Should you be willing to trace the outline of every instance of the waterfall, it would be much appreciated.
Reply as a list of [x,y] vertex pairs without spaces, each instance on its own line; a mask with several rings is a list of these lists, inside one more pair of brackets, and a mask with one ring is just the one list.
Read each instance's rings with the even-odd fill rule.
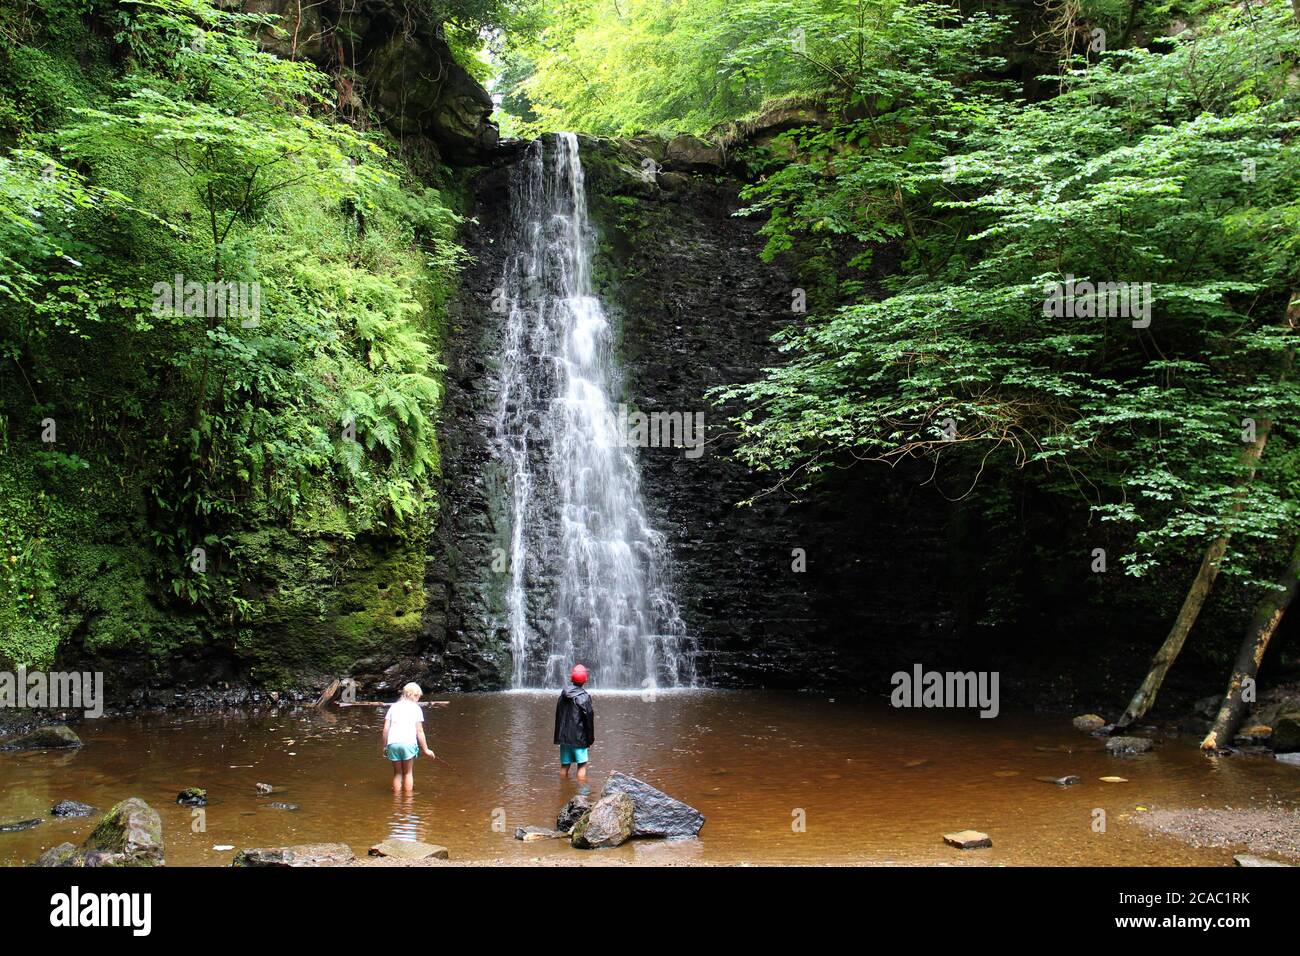
[[583,173],[576,136],[562,133],[533,142],[515,170],[511,185],[511,224],[502,278],[493,307],[506,313],[494,447],[507,472],[510,527],[506,601],[515,687],[561,686],[575,661],[589,666],[594,687],[623,689],[689,685],[694,680],[684,627],[671,591],[664,537],[647,520],[636,458],[611,397],[621,386],[612,346],[613,329],[591,280],[593,228],[588,217]]

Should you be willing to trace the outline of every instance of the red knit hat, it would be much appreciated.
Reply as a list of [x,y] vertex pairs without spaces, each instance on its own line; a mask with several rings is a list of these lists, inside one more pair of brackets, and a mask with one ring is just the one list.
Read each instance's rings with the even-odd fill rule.
[[588,676],[588,672],[584,665],[576,664],[573,668],[570,675],[570,679],[573,683],[581,685],[586,683]]

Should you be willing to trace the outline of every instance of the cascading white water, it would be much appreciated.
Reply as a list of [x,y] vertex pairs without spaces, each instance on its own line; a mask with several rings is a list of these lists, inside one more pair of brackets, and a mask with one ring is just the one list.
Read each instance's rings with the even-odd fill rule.
[[620,385],[611,346],[612,329],[590,277],[592,236],[577,138],[563,132],[531,144],[512,181],[510,241],[497,306],[506,310],[496,434],[497,449],[508,473],[511,532],[507,600],[515,687],[560,686],[576,661],[589,667],[594,687],[627,688],[691,685],[693,674],[682,621],[666,576],[667,558],[664,539],[647,521],[634,449],[625,442],[626,428],[609,397]]

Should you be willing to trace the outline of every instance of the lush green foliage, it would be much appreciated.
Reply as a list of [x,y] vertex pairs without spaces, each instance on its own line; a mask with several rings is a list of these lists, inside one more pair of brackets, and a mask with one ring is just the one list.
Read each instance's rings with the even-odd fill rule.
[[[750,191],[768,219],[772,250],[791,249],[820,231],[856,237],[867,249],[891,241],[905,244],[903,266],[880,301],[816,303],[821,314],[783,338],[791,361],[758,383],[725,391],[750,405],[739,421],[747,460],[796,484],[845,459],[933,459],[938,480],[954,496],[1001,469],[1028,467],[1053,492],[1085,497],[1101,518],[1131,526],[1130,573],[1145,573],[1163,559],[1190,553],[1224,529],[1236,532],[1229,566],[1245,572],[1257,568],[1260,548],[1291,532],[1296,516],[1295,422],[1300,392],[1289,372],[1295,334],[1285,312],[1300,279],[1296,229],[1300,212],[1300,156],[1295,145],[1297,100],[1290,78],[1300,34],[1288,5],[1278,3],[1226,12],[1156,48],[1115,51],[1069,72],[1060,95],[1031,105],[965,85],[959,98],[943,80],[916,86],[914,101],[889,89],[885,100],[899,107],[882,137],[861,121],[798,139],[799,160],[777,171]],[[1052,290],[1072,279],[1121,284],[1136,296],[1150,283],[1149,313],[1081,289],[1072,308],[1052,308]],[[1243,440],[1267,420],[1276,423],[1258,476],[1243,488]],[[879,103],[883,69],[846,96]]]
[[[150,0],[77,6],[27,5],[0,27],[1,140],[10,147],[0,158],[0,351],[4,454],[0,469],[0,535],[6,572],[0,579],[0,654],[19,661],[48,661],[61,637],[79,627],[88,646],[139,646],[160,652],[215,627],[246,635],[283,600],[258,582],[286,545],[261,529],[289,528],[290,543],[410,535],[417,554],[433,504],[441,310],[459,266],[455,216],[435,190],[416,182],[380,141],[333,118],[322,73],[258,50],[248,33],[265,21],[198,0]],[[224,311],[202,294],[218,281],[256,292],[254,312]],[[159,301],[179,278],[202,287],[197,310]]]

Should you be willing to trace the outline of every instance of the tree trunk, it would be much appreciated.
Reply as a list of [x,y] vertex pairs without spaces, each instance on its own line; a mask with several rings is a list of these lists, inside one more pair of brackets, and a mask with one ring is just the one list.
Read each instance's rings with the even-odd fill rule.
[[1216,750],[1230,743],[1241,721],[1245,703],[1241,697],[1246,680],[1254,680],[1269,643],[1293,598],[1300,583],[1300,540],[1298,540],[1287,567],[1278,583],[1282,590],[1269,590],[1259,601],[1240,648],[1225,696],[1211,729],[1200,745],[1203,750]]
[[[1230,532],[1224,532],[1208,546],[1202,562],[1170,631],[1152,661],[1150,670],[1117,723],[1119,727],[1125,727],[1144,716],[1154,704],[1159,690],[1168,671],[1178,656],[1212,588],[1231,537]],[[1242,454],[1248,469],[1230,512],[1231,517],[1243,508],[1245,489],[1253,478],[1271,429],[1271,420],[1265,419],[1258,426],[1255,440]]]
[[[1144,716],[1152,707],[1165,676],[1180,652],[1207,598],[1219,570],[1219,563],[1226,552],[1231,535],[1227,531],[1213,541],[1207,549],[1201,565],[1172,628],[1154,658],[1149,672],[1118,722],[1118,727],[1125,727]],[[1247,472],[1235,497],[1229,518],[1239,512],[1244,504],[1244,497],[1255,474],[1272,425],[1271,419],[1262,419],[1257,426],[1256,440],[1242,453]],[[1300,328],[1300,291],[1291,294],[1283,322],[1290,330]],[[1285,354],[1282,376],[1286,376],[1294,363],[1294,348],[1289,348]],[[1300,17],[1300,0],[1293,1]]]

